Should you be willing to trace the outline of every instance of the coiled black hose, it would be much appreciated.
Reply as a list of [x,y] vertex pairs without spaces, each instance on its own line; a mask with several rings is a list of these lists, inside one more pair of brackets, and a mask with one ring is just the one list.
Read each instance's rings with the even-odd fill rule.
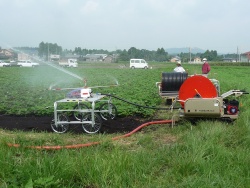
[[180,88],[183,83],[187,78],[188,77],[188,73],[186,72],[182,73],[176,72],[163,72],[162,75],[161,89],[163,92],[166,91],[170,92],[179,91]]

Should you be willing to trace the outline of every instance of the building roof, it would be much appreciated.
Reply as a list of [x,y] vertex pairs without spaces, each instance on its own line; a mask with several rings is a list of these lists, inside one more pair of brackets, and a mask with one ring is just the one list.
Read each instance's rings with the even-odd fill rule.
[[249,55],[250,53],[250,51],[243,53],[243,55]]

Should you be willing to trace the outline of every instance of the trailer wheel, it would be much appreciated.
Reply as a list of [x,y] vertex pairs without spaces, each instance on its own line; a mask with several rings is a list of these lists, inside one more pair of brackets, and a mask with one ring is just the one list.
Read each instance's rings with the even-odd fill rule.
[[[54,117],[51,122],[51,127],[54,132],[59,133],[64,133],[68,131],[69,129],[69,125],[68,123],[58,124],[56,126],[55,122]],[[69,122],[68,116],[64,114],[58,114],[57,119],[57,121],[62,121]]]
[[99,109],[100,111],[100,116],[101,116],[103,120],[114,119],[116,118],[117,114],[117,109],[115,105],[111,103],[105,103],[101,105]]
[[[74,118],[79,121],[81,120],[85,120],[83,119],[84,115],[88,112],[83,112],[75,111],[73,113]],[[85,104],[81,103],[79,104],[78,104],[72,109],[76,110],[89,109],[89,107]]]
[[[100,131],[102,127],[102,120],[100,116],[96,113],[94,113],[94,120],[95,122],[93,126],[92,123],[85,123],[83,122],[82,127],[85,132],[91,134],[96,133]],[[88,121],[92,121],[92,118],[91,113],[86,113],[83,117],[83,121]]]

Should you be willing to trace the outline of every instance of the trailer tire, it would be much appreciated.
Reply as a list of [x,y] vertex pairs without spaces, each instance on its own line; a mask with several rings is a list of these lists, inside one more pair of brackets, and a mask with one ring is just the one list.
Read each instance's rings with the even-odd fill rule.
[[[104,120],[115,119],[117,115],[117,109],[115,105],[111,103],[105,103],[101,105],[99,109],[101,118]],[[102,112],[103,110],[108,111],[106,112]]]
[[90,123],[84,123],[84,121],[92,121],[92,118],[91,113],[87,113],[83,116],[83,120],[82,120],[83,122],[82,127],[85,132],[91,134],[96,133],[100,131],[102,127],[102,120],[99,114],[98,113],[94,113],[94,118],[95,124],[93,125]]
[[[74,111],[73,114],[74,118],[79,121],[79,120],[83,120],[83,118],[86,113],[87,112],[82,112]],[[75,105],[73,109],[76,110],[89,109],[89,107],[85,104],[81,103],[76,105]]]
[[[61,124],[57,124],[56,126],[55,121],[55,119],[53,118],[51,122],[51,127],[54,132],[59,133],[64,133],[68,131],[69,129],[69,124],[67,123]],[[57,121],[64,121],[69,122],[69,119],[67,115],[62,113],[63,114],[58,114],[57,117]]]

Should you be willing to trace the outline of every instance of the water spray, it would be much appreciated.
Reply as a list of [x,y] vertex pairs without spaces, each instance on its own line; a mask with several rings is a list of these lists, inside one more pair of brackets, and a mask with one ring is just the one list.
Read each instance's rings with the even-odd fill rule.
[[[42,61],[38,58],[34,56],[32,56],[32,58],[45,64],[50,66],[51,67],[52,67],[69,75],[80,80],[82,80],[82,77],[79,76],[67,70],[65,70],[65,69],[55,65],[48,62]],[[13,48],[8,45],[7,46],[14,51],[24,53],[25,55],[25,53],[19,50]],[[27,53],[26,55],[28,55]]]

